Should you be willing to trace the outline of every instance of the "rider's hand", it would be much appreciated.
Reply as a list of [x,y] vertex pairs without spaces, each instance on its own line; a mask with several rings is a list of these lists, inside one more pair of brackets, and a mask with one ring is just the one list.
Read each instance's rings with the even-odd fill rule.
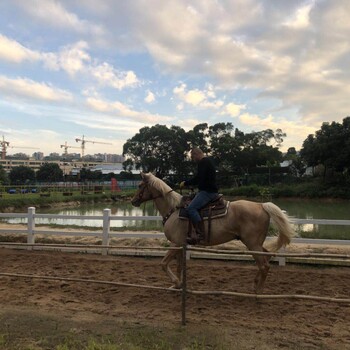
[[182,181],[179,186],[181,190],[182,189],[185,187],[185,181]]

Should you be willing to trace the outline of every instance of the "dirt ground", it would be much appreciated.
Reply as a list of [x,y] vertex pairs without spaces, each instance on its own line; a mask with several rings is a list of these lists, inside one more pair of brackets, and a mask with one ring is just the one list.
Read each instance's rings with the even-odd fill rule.
[[[181,327],[181,293],[87,283],[8,277],[0,277],[0,332],[17,332],[20,324],[27,320],[22,332],[34,332],[37,327],[59,328],[69,324],[74,324],[75,329],[89,325],[93,329],[105,330],[123,322],[166,328]],[[350,304],[343,304],[303,300],[256,300],[225,296],[203,296],[187,295],[187,329],[207,329],[223,336],[229,349],[350,349]],[[0,272],[81,278],[166,287],[170,286],[169,280],[160,267],[160,258],[126,257],[50,251],[31,251],[0,248]],[[278,266],[274,264],[271,268],[265,288],[264,294],[300,294],[350,299],[350,267],[309,267],[297,265]],[[189,260],[188,265],[188,288],[196,290],[219,290],[243,292],[252,292],[252,283],[257,268],[252,262]]]

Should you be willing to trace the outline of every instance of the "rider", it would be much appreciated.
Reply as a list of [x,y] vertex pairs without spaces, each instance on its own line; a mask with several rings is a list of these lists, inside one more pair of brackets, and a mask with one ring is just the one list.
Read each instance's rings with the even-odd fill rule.
[[196,147],[191,149],[191,158],[198,166],[196,175],[192,178],[186,181],[182,181],[180,184],[180,188],[192,185],[197,185],[199,191],[186,209],[192,223],[193,223],[197,236],[196,238],[187,238],[187,244],[198,244],[200,241],[205,239],[205,234],[204,223],[199,213],[199,210],[218,196],[218,189],[216,183],[216,170],[214,164],[210,158],[204,156],[203,151],[199,148]]

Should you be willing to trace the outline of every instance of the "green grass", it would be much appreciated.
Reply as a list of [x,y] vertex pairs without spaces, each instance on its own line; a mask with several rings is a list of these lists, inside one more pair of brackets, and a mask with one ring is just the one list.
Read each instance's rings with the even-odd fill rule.
[[[100,193],[81,194],[80,190],[71,191],[72,195],[70,196],[64,196],[62,192],[50,192],[50,197],[41,197],[39,193],[17,194],[13,194],[3,193],[0,202],[0,210],[7,208],[22,208],[30,206],[43,207],[48,206],[53,203],[61,203],[74,201],[78,201],[82,203],[86,202],[91,203],[95,202],[112,201],[111,196],[111,192],[107,191]],[[118,192],[116,196],[120,199],[129,198],[134,194],[135,190],[127,190],[125,191]]]
[[[183,327],[176,324],[172,327],[144,325],[121,322],[114,324],[90,326],[85,327],[83,323],[75,324],[59,319],[54,320],[50,318],[46,318],[47,324],[41,326],[34,321],[36,325],[36,330],[30,331],[30,317],[24,316],[25,322],[21,321],[18,327],[10,329],[6,334],[0,334],[0,349],[13,350],[17,349],[36,350],[52,349],[57,350],[186,350],[197,350],[212,349],[223,350],[231,348],[227,345],[229,342],[223,330],[208,326],[194,327]],[[69,323],[69,325],[65,327],[64,322]]]

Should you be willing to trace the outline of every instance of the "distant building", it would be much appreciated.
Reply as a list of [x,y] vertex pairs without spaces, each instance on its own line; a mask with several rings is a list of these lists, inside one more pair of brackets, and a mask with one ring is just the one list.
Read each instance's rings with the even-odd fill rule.
[[44,153],[42,152],[34,152],[32,156],[34,160],[39,160],[39,161],[44,159]]

